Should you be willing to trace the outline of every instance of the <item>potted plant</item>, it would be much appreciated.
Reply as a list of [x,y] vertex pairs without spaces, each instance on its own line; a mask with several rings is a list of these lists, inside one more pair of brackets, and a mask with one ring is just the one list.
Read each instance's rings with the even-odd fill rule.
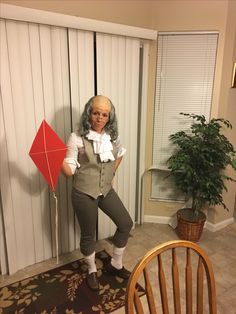
[[211,119],[208,123],[203,115],[202,115],[179,113],[194,120],[189,131],[180,131],[170,135],[170,141],[174,144],[175,150],[167,162],[170,173],[178,189],[183,192],[187,199],[191,199],[191,207],[178,210],[177,215],[177,233],[180,238],[196,242],[200,239],[204,224],[206,219],[206,215],[202,210],[208,207],[216,205],[221,205],[228,210],[222,196],[224,190],[227,190],[225,183],[226,179],[236,182],[234,178],[227,176],[224,171],[227,166],[231,166],[236,171],[236,161],[235,157],[236,153],[233,146],[222,132],[222,127],[232,128],[231,122],[222,118]]

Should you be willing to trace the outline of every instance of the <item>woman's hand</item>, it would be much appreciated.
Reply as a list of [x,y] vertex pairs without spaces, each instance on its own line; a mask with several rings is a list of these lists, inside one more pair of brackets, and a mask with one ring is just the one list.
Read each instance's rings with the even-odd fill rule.
[[118,158],[117,158],[115,162],[114,173],[115,176],[115,173],[121,162],[123,158],[123,156],[122,156]]
[[72,176],[73,174],[70,167],[65,160],[64,160],[62,164],[61,170],[64,175],[68,177]]

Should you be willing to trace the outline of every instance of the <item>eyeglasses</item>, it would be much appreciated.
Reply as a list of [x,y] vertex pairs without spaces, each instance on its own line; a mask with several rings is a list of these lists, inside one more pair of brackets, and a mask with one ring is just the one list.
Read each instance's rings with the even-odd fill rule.
[[109,117],[109,113],[105,113],[96,111],[93,112],[92,110],[91,114],[95,117],[99,117],[103,119],[108,119]]

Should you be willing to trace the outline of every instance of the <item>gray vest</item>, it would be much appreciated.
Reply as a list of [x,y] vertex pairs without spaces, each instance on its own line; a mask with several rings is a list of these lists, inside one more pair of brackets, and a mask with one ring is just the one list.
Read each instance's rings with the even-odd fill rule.
[[[91,196],[96,199],[101,193],[105,196],[111,188],[111,183],[114,176],[115,161],[104,162],[102,163],[98,154],[94,154],[92,141],[91,141],[83,137],[84,147],[80,152],[78,158],[78,162],[80,163],[80,167],[77,171],[74,177],[74,187],[78,190],[82,192]],[[112,152],[116,160],[117,154],[117,149],[115,145],[113,145],[113,150]]]

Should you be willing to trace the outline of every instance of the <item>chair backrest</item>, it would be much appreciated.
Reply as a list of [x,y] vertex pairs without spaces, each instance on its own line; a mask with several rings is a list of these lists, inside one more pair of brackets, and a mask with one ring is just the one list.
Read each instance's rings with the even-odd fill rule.
[[[183,313],[190,314],[195,313],[200,314],[204,313],[217,314],[215,283],[214,275],[211,263],[205,252],[195,243],[179,240],[164,243],[152,249],[138,262],[133,270],[129,279],[126,292],[125,311],[126,314],[145,314],[149,313],[154,314],[163,313],[165,314],[172,313],[178,314]],[[141,296],[136,289],[136,285],[138,282],[145,288],[145,295]]]

